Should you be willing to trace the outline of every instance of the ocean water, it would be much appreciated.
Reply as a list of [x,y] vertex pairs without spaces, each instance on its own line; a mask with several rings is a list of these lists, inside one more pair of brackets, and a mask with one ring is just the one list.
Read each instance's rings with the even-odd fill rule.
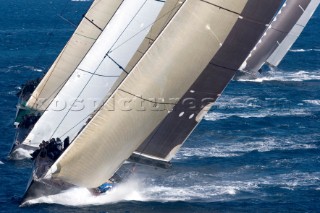
[[[136,172],[126,183],[122,184],[109,194],[98,198],[92,196],[84,189],[76,188],[54,196],[42,197],[33,201],[33,206],[18,208],[19,201],[25,190],[32,166],[31,160],[9,161],[7,156],[14,138],[13,122],[15,114],[17,99],[15,95],[20,85],[26,81],[43,75],[63,47],[91,2],[63,0],[56,1],[12,0],[0,2],[2,9],[0,23],[0,127],[1,131],[0,140],[0,212],[162,212],[320,212],[320,206],[320,41],[319,37],[320,23],[320,10],[317,11],[301,36],[278,68],[254,80],[242,80],[232,81],[222,96],[191,136],[172,162],[174,166],[168,170],[137,167]],[[58,16],[64,17],[68,22]]]

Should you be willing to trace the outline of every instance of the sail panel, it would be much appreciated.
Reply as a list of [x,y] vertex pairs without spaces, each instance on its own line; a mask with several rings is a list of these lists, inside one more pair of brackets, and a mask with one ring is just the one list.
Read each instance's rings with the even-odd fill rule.
[[120,74],[126,71],[121,68],[126,66],[134,54],[149,31],[164,3],[152,0],[136,0],[138,1],[125,0],[120,7],[108,25],[74,73],[71,76],[54,100],[49,106],[47,110],[41,117],[23,143],[24,144],[37,147],[42,140],[48,140],[53,137],[69,137],[71,141],[86,123],[90,116],[101,104],[112,91],[110,91]]
[[140,147],[135,152],[135,157],[140,155],[144,157],[148,156],[152,159],[158,159],[166,161],[170,161],[184,142],[201,120],[205,114],[209,111],[216,99],[219,98],[222,92],[235,73],[266,29],[266,24],[270,22],[273,16],[277,11],[282,1],[258,0],[260,1],[249,1],[241,15],[244,19],[239,19],[221,48],[192,86],[188,90],[172,111],[148,137]]
[[[133,68],[146,52],[150,47],[162,31],[172,18],[174,15],[180,8],[185,1],[186,0],[167,0],[159,14],[155,22],[152,26],[149,32],[132,58],[125,69],[127,72],[131,72]],[[127,77],[127,73],[121,73],[116,82],[111,90],[112,91],[114,91],[123,80]]]
[[240,70],[244,71],[248,73],[257,73],[259,69],[263,66],[266,61],[275,50],[278,46],[288,34],[299,19],[309,4],[311,0],[287,0],[272,22],[270,27],[269,27],[251,52],[251,53],[241,67]]
[[267,63],[275,67],[278,66],[285,56],[289,50],[298,38],[311,18],[318,6],[319,6],[320,0],[311,0],[310,4],[308,6],[298,21],[287,36],[280,44],[270,57],[268,58]]
[[83,19],[70,39],[49,70],[44,77],[31,96],[26,105],[31,108],[41,111],[45,110],[49,105],[74,71],[95,42],[105,27],[113,16],[123,1],[124,0],[95,0]]
[[78,185],[88,187],[96,187],[110,178],[119,167],[138,147],[168,114],[167,107],[171,108],[176,102],[176,98],[181,98],[188,89],[206,67],[212,58],[219,50],[239,18],[238,13],[231,13],[227,10],[234,9],[240,13],[248,1],[214,0],[205,2],[201,1],[187,0],[166,27],[151,47],[134,68],[129,75],[104,105],[103,109],[99,111],[74,141],[69,148],[57,161],[47,175]]

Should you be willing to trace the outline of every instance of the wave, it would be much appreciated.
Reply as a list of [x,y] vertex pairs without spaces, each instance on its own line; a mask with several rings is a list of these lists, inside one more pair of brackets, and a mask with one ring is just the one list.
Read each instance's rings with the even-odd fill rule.
[[286,174],[282,174],[260,178],[259,177],[258,181],[261,186],[266,185],[278,186],[278,187],[287,189],[292,190],[299,187],[313,186],[311,187],[317,186],[320,180],[319,176],[320,172],[307,173],[301,172],[297,172],[293,171],[292,173]]
[[303,102],[315,105],[320,105],[320,100],[303,100]]
[[320,71],[315,71],[309,72],[305,71],[293,72],[288,72],[282,71],[284,72],[273,72],[268,74],[270,75],[266,76],[259,76],[256,78],[241,78],[237,79],[237,81],[244,82],[254,82],[261,83],[267,81],[291,81],[298,82],[312,80],[320,80]]
[[29,155],[33,152],[31,151],[30,151],[20,148],[16,149],[15,152],[14,150],[10,156],[11,159],[16,160],[22,160],[31,158],[31,155]]
[[320,50],[320,49],[292,49],[288,51],[293,52],[310,52],[314,51],[315,52],[319,52]]
[[197,174],[191,178],[195,178],[192,182],[187,185],[180,185],[176,183],[183,182],[181,177],[190,177],[189,173],[183,173],[175,174],[166,178],[170,181],[166,183],[156,183],[154,182],[146,183],[144,179],[150,179],[150,177],[145,177],[137,179],[131,179],[124,183],[119,184],[106,194],[98,196],[94,196],[85,188],[76,188],[70,189],[55,195],[45,196],[28,201],[25,205],[30,205],[42,203],[53,204],[58,204],[68,206],[89,206],[102,205],[122,202],[125,201],[139,201],[146,202],[155,201],[159,202],[186,201],[196,199],[210,199],[224,195],[234,195],[241,191],[249,191],[256,187],[252,185],[254,184],[235,181],[231,182],[227,181],[216,184],[210,184],[195,179],[201,174]]
[[[128,180],[128,182],[119,184],[106,194],[98,196],[93,196],[86,188],[74,188],[60,193],[56,195],[42,197],[29,201],[27,205],[43,203],[54,204],[58,204],[68,206],[92,206],[116,203],[127,201],[135,201],[148,202],[152,201],[161,202],[190,201],[194,200],[213,201],[221,201],[232,200],[238,197],[233,197],[242,192],[248,192],[254,194],[261,193],[261,189],[271,187],[278,187],[293,190],[299,187],[309,186],[313,187],[318,185],[320,172],[309,173],[297,172],[294,171],[289,173],[272,175],[260,177],[255,175],[251,176],[247,176],[246,180],[240,179],[230,180],[230,175],[234,175],[243,172],[251,171],[252,168],[247,167],[239,171],[224,172],[217,174],[206,174],[197,171],[174,173],[169,175],[163,174],[159,177],[154,177],[151,175]],[[158,182],[154,182],[156,178]]]
[[4,164],[1,160],[0,162],[0,165]]
[[211,112],[206,115],[204,119],[208,121],[215,121],[219,120],[228,119],[231,117],[248,118],[258,118],[273,117],[300,116],[307,116],[313,114],[310,112],[306,111],[302,109],[290,109],[292,110],[278,111],[267,110],[263,111],[253,112],[241,113],[243,112],[235,113],[225,113]]
[[69,206],[77,206],[100,205],[105,204],[116,203],[122,201],[143,201],[145,200],[140,192],[141,188],[139,180],[131,179],[126,182],[118,185],[111,190],[107,193],[99,196],[95,196],[91,193],[85,188],[74,188],[67,190],[55,195],[45,196],[35,199],[28,201],[25,205],[30,205],[40,203],[46,203],[50,204],[54,203]]
[[43,69],[41,68],[37,68],[33,66],[24,66],[22,67],[32,71],[37,72],[43,72]]
[[215,108],[222,109],[238,109],[247,108],[245,109],[252,108],[259,108],[261,107],[259,99],[247,96],[243,96],[239,97],[224,95],[224,96],[216,101],[213,107]]
[[296,150],[305,149],[303,150],[312,149],[316,149],[319,147],[313,142],[305,143],[300,143],[300,141],[306,141],[304,140],[294,141],[291,139],[279,139],[271,137],[265,137],[257,141],[254,139],[250,139],[255,141],[251,141],[248,138],[248,142],[244,142],[238,143],[227,144],[224,142],[218,143],[220,142],[215,142],[214,145],[195,148],[182,147],[180,151],[177,154],[175,158],[177,160],[182,160],[187,159],[191,157],[205,158],[210,157],[232,157],[241,156],[248,153],[255,151],[262,152],[267,152],[275,150]]

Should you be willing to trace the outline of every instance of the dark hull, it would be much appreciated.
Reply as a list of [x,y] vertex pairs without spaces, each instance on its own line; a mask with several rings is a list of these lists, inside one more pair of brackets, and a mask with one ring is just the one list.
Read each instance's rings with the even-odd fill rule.
[[47,173],[48,169],[52,166],[53,162],[50,158],[46,157],[42,158],[38,156],[35,161],[35,162],[31,176],[26,190],[21,202],[20,206],[23,206],[28,205],[30,200],[36,199],[41,197],[46,196],[57,194],[64,190],[74,187],[74,185],[64,182],[60,180],[47,179],[43,178],[46,173]]
[[36,180],[32,179],[29,184],[25,193],[22,199],[20,206],[25,206],[30,205],[29,201],[45,196],[53,195],[58,194],[62,191],[70,188],[74,186],[72,185],[61,181],[43,180],[45,179]]

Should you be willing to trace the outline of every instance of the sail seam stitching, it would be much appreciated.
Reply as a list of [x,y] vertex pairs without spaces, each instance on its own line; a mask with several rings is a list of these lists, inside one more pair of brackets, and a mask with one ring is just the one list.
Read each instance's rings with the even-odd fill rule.
[[97,28],[101,31],[102,31],[104,30],[92,21],[94,20],[91,20],[84,15],[83,14],[83,18],[84,18]]
[[[151,24],[146,27],[138,32],[134,35],[128,39],[117,46],[115,47],[111,47],[114,49],[110,49],[109,53],[110,52],[112,52],[116,50],[126,43],[139,34],[155,23],[168,15],[168,14],[173,12],[178,6],[175,6],[174,8],[166,13],[161,17],[157,19]],[[152,44],[156,39],[152,39],[148,37],[144,38],[151,41],[150,43]],[[162,28],[161,33],[163,30]],[[150,32],[152,29],[151,27],[151,29]]]
[[209,64],[214,66],[226,69],[230,71],[237,72],[238,70],[239,69],[234,69],[219,65],[212,62],[209,63]]
[[158,104],[163,104],[163,105],[167,104],[172,105],[176,105],[176,103],[162,103],[154,101],[149,100],[145,98],[143,98],[141,97],[126,91],[122,89],[118,89],[118,90],[133,96],[137,98],[151,103]]
[[269,24],[264,23],[248,18],[244,17],[239,13],[235,11],[233,11],[231,10],[218,5],[207,1],[205,0],[199,0],[205,3],[209,4],[218,8],[219,9],[221,9],[234,14],[239,16],[239,19],[242,19],[253,23],[260,24],[265,26]]
[[118,76],[110,76],[99,74],[98,74],[88,71],[78,68],[79,71],[85,72],[96,76],[107,77],[120,77]]
[[87,38],[93,40],[95,40],[96,42],[97,39],[86,36],[78,33],[76,33],[74,34],[85,38]]
[[[63,82],[62,83],[57,89],[55,89],[53,93],[51,93],[47,100],[42,103],[39,107],[43,106],[48,99],[55,95],[56,92],[61,90],[65,84],[70,78],[72,76],[73,72],[72,72],[67,79]],[[49,80],[53,72],[51,72],[51,73],[48,77],[44,85],[39,93],[38,97],[35,97],[36,101],[35,102],[33,105],[34,106],[39,97]],[[83,60],[87,55],[90,51],[94,45],[94,42],[86,53],[82,60],[79,62],[76,68],[80,65]],[[60,60],[62,56],[60,53],[57,59],[57,63],[53,66],[56,66],[53,68],[54,70],[57,65],[57,64]],[[106,28],[110,22],[113,18],[115,14],[115,12],[110,18],[108,22],[105,26],[104,28]],[[73,36],[72,36],[67,43],[67,45],[63,48],[62,52],[64,52],[66,47],[70,42]],[[122,1],[118,7],[117,10],[118,10],[121,5],[122,5],[123,1]],[[48,105],[48,106],[52,103],[53,99],[52,99]],[[100,34],[96,40],[102,35]],[[91,8],[90,8],[87,13],[88,13]],[[33,94],[32,95],[34,98]]]

